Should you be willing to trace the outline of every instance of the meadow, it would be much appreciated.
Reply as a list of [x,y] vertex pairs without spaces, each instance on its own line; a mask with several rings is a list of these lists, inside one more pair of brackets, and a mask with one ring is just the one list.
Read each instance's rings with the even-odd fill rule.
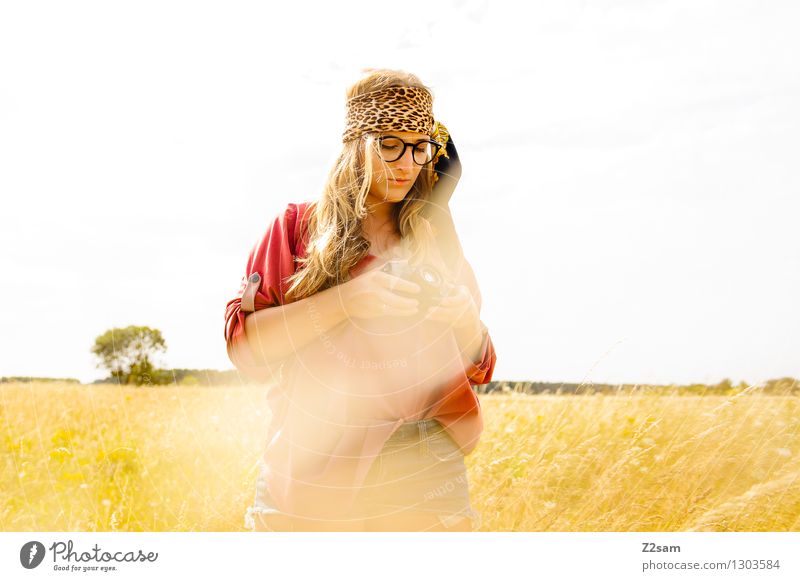
[[[800,397],[768,396],[750,391],[733,396],[615,395],[481,395],[486,427],[477,449],[467,457],[472,505],[482,515],[481,531],[800,531]],[[265,387],[140,387],[38,383],[0,384],[0,531],[244,531],[244,513],[253,499],[257,461],[265,441],[268,417]]]

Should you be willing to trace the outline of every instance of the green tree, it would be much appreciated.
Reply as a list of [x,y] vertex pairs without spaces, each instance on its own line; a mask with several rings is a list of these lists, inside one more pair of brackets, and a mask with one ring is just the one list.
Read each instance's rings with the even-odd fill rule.
[[158,369],[153,365],[152,360],[156,353],[166,351],[166,344],[159,330],[143,326],[130,326],[123,328],[112,328],[96,338],[95,343],[91,351],[100,360],[96,367],[103,367],[110,371],[112,377],[117,378],[122,383],[139,385],[163,383],[165,375],[163,371]]

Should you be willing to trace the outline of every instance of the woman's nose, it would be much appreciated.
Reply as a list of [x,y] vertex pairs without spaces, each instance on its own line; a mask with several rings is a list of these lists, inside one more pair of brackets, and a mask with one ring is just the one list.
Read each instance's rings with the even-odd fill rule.
[[395,161],[395,166],[398,167],[414,169],[415,163],[413,157],[413,149],[409,146],[404,152],[401,158]]

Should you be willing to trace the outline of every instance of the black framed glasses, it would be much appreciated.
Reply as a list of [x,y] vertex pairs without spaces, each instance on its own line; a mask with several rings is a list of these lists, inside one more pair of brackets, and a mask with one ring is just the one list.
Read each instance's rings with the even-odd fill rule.
[[425,140],[414,143],[408,143],[397,137],[389,135],[376,138],[376,146],[378,153],[383,161],[388,162],[393,162],[398,160],[404,156],[407,147],[412,147],[412,156],[415,163],[422,166],[426,165],[432,161],[438,152],[444,145],[434,140]]

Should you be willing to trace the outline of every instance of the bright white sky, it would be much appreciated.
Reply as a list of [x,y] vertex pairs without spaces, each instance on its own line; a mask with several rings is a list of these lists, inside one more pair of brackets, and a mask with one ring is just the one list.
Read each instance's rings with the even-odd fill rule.
[[5,2],[0,9],[0,193],[2,217],[0,375],[76,377],[87,382],[103,376],[89,352],[96,337],[113,326],[146,325],[161,329],[170,348],[162,362],[171,367],[230,369],[223,336],[224,304],[236,295],[249,250],[285,202],[315,199],[341,142],[345,87],[366,67],[402,68],[416,73],[434,91],[434,112],[453,132],[465,169],[451,205],[465,250],[479,278],[484,301],[482,314],[498,350],[495,380],[630,382],[756,381],[800,373],[800,247],[798,243],[800,131],[800,4],[789,2],[628,1],[523,3],[451,2],[159,2]]

